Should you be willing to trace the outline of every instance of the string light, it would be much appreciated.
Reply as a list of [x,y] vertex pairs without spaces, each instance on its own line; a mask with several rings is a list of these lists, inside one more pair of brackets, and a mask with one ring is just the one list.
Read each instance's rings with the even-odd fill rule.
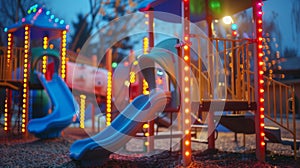
[[84,124],[85,120],[85,114],[86,100],[86,96],[82,94],[81,96],[80,94],[80,125],[79,123],[80,127],[81,128],[85,128],[85,122]]
[[61,78],[65,80],[66,78],[66,35],[67,31],[65,30],[62,31],[61,48],[61,62],[62,60],[61,67]]
[[[29,84],[28,86],[29,79],[28,81],[29,73],[28,75],[29,71],[28,61],[29,59],[29,43],[30,27],[26,25],[24,29],[25,30],[24,33],[25,37],[24,35],[24,62],[23,79],[23,98],[22,102],[23,102],[22,108],[23,106],[22,115],[22,127],[21,131],[24,133],[26,133],[27,122],[28,108],[28,101],[29,97],[28,94]],[[26,67],[28,68],[25,68]]]
[[130,82],[131,84],[135,83],[136,79],[136,75],[134,71],[133,73],[131,70],[130,75]]
[[258,53],[257,57],[258,81],[257,79],[258,83],[258,101],[259,99],[258,105],[260,120],[259,119],[260,130],[259,128],[260,136],[260,150],[264,150],[265,143],[264,140],[265,135],[264,130],[264,84],[263,78],[264,72],[263,54],[264,56],[263,49],[263,39],[262,34],[263,30],[262,25],[262,14],[263,16],[262,7],[263,3],[260,1],[256,3],[256,9],[257,13],[256,18],[256,25],[257,43],[257,53]]
[[6,95],[5,103],[4,110],[4,130],[7,131],[8,131],[8,96]]
[[[11,61],[12,52],[13,50],[12,51],[13,39],[13,35],[12,33],[8,33],[7,48],[7,52],[6,63],[7,69],[10,69]],[[8,102],[9,96],[7,92],[6,95],[6,96],[4,108],[4,130],[7,131],[9,130],[10,121],[8,119],[8,115],[9,115],[8,111],[9,107]],[[5,91],[8,92],[8,90]]]
[[143,125],[144,130],[145,129],[148,129],[149,128],[149,124],[147,123]]
[[[47,69],[47,57],[45,54],[42,58],[42,73],[45,74]],[[48,38],[46,35],[43,39],[43,49],[47,49],[48,47]]]
[[149,95],[150,94],[148,84],[146,80],[144,78],[143,80],[143,94],[145,95]]
[[7,45],[8,43],[7,52],[7,58],[6,58],[8,69],[11,69],[9,68],[10,66],[11,57],[12,53],[12,49],[13,37],[12,33],[8,33],[8,40]]
[[148,37],[144,37],[143,42],[143,52],[144,54],[148,54],[149,46],[149,38]]
[[106,96],[107,100],[107,105],[106,110],[107,114],[106,119],[106,124],[108,127],[111,123],[111,115],[112,107],[111,109],[112,93],[112,73],[110,70],[107,74],[107,98]]
[[[149,39],[148,37],[144,37],[143,42],[143,52],[144,54],[148,54],[149,44]],[[148,84],[146,80],[144,78],[143,83],[143,94],[146,95],[150,94],[149,90],[148,89]]]
[[191,144],[190,146],[191,138],[190,128],[191,126],[191,117],[190,110],[191,106],[190,101],[190,92],[188,88],[190,88],[191,81],[190,78],[190,46],[189,48],[190,40],[189,42],[190,27],[189,23],[190,17],[190,4],[188,0],[183,0],[183,14],[185,19],[183,22],[183,37],[184,41],[183,50],[183,59],[185,64],[184,69],[181,74],[183,79],[182,83],[184,90],[182,94],[183,96],[182,109],[185,111],[182,114],[184,123],[183,124],[183,128],[185,135],[183,138],[183,142],[185,142],[182,149],[182,153],[184,153],[183,160],[183,164],[184,166],[188,166],[190,164],[191,160]]

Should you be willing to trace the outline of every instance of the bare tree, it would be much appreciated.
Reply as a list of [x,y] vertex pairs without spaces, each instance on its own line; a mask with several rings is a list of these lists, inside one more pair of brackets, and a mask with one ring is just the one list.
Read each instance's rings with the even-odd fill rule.
[[[77,25],[81,27],[76,27],[77,31],[76,29],[74,36],[73,34],[73,41],[71,46],[71,50],[76,50],[78,45],[79,38],[82,37],[82,33],[85,31],[86,34],[91,34],[91,32],[94,26],[95,26],[95,22],[98,15],[100,9],[103,3],[103,0],[89,0],[89,8],[90,8],[89,12],[85,14],[83,18],[79,18],[81,19],[78,21],[83,23]],[[90,21],[90,22],[88,21],[89,19]]]
[[[300,12],[300,1],[298,0],[292,0],[292,12],[291,10],[292,16],[292,24],[294,27],[295,32],[294,32],[293,37],[294,41],[296,39],[298,40],[297,36],[300,32],[300,16],[299,18]],[[295,33],[296,31],[296,35]]]
[[[105,52],[105,48],[109,47],[113,47],[113,52],[114,60],[120,60],[124,55],[120,49],[128,50],[132,48],[132,43],[128,42],[130,38],[126,38],[122,41],[118,41],[112,46],[107,46],[107,40],[113,41],[118,40],[116,38],[125,33],[129,31],[129,23],[130,18],[126,17],[122,21],[118,22],[110,22],[115,19],[134,12],[138,10],[136,5],[143,0],[130,0],[126,1],[118,0],[90,0],[89,3],[90,9],[88,13],[84,15],[80,22],[84,23],[82,24],[78,25],[73,36],[73,38],[71,50],[77,50],[78,44],[81,40],[82,34],[86,34],[91,35],[95,32],[101,29],[107,33],[108,35],[112,33],[112,30],[104,28],[108,24],[115,24],[109,26],[114,29],[114,34],[108,39],[99,38],[99,45],[89,45],[90,49],[86,50],[86,55],[96,54]],[[85,36],[86,40],[89,38]],[[138,22],[138,20],[135,21]]]
[[[0,16],[0,31],[3,32],[5,27],[10,25],[16,22],[21,18],[27,15],[27,11],[30,7],[38,2],[38,3],[42,3],[44,1],[36,0],[0,0],[0,7],[1,5],[0,11],[1,15]],[[5,37],[7,36],[3,33],[0,33],[0,46],[4,45],[6,40]]]

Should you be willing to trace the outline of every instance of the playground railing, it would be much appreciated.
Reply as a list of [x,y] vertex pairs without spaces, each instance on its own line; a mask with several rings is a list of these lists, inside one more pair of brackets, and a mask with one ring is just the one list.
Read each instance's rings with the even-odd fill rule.
[[296,127],[296,122],[295,105],[294,88],[292,87],[270,78],[265,76],[264,78],[265,80],[265,115],[267,118],[288,131],[289,132],[295,135]]
[[0,75],[0,80],[6,82],[21,82],[23,77],[24,63],[24,58],[23,54],[24,52],[24,48],[22,48],[14,47],[12,51],[11,50],[11,55],[8,59],[7,54],[7,47],[0,47],[0,64],[1,68]]
[[[212,85],[212,81],[219,83],[224,82],[218,75],[224,75],[226,79],[226,99],[248,101],[248,103],[255,102],[254,72],[253,71],[254,63],[253,40],[249,39],[236,40],[232,39],[213,38],[209,39],[198,35],[191,36],[196,39],[198,44],[197,51],[199,58],[198,62],[194,61],[191,67],[193,72],[197,79],[199,84],[200,98],[200,102],[205,99],[211,99],[213,98],[212,94],[217,93],[219,85]],[[296,144],[296,119],[295,110],[294,91],[292,87],[284,84],[273,79],[265,77],[265,117],[291,134]],[[209,62],[210,56],[214,56],[211,65]],[[210,73],[210,68],[214,72]],[[214,47],[212,50],[212,43]],[[211,67],[205,67],[207,66],[213,66]],[[212,76],[215,79],[211,79]]]
[[[217,97],[235,100],[250,100],[252,89],[250,83],[253,78],[251,78],[250,70],[251,68],[251,54],[252,49],[253,41],[246,39],[238,40],[234,39],[214,38],[209,39],[209,38],[199,35],[195,34],[191,36],[197,40],[193,42],[197,43],[197,53],[199,58],[197,62],[192,62],[192,71],[198,80],[200,93],[200,101],[203,99],[210,99],[214,97],[213,94],[218,93]],[[213,79],[209,79],[211,75]],[[211,69],[213,73],[209,71]]]

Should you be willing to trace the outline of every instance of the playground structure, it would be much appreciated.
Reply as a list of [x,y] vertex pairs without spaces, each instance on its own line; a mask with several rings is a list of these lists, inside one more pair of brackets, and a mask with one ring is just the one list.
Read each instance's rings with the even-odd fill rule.
[[[189,165],[191,158],[191,133],[190,128],[198,126],[191,125],[191,112],[195,106],[198,107],[198,117],[208,120],[208,149],[215,149],[214,129],[215,125],[214,120],[214,111],[231,111],[238,114],[230,115],[232,114],[225,115],[221,122],[225,124],[229,120],[233,126],[228,128],[237,133],[251,134],[256,133],[256,155],[258,160],[264,160],[266,142],[281,143],[291,145],[296,158],[296,153],[299,143],[296,139],[295,114],[293,88],[269,78],[264,77],[263,73],[262,31],[262,1],[256,1],[250,4],[253,8],[253,15],[256,27],[255,39],[228,39],[212,38],[210,29],[208,32],[209,38],[189,33],[189,1],[182,1],[182,12],[187,21],[183,22],[184,40],[182,44],[178,45],[179,49],[178,55],[181,55],[186,64],[191,66],[187,68],[182,67],[184,70],[180,77],[186,79],[181,81],[182,90],[189,90],[191,82],[189,83],[190,68],[197,78],[200,88],[199,94],[200,98],[200,102],[190,102],[190,91],[181,93],[182,99],[180,112],[183,124],[182,129],[183,137],[182,144],[183,165]],[[210,45],[207,46],[208,58],[210,62],[206,72],[203,72],[202,64],[200,60],[195,64],[190,62],[190,40],[195,38],[198,43],[192,43],[192,45],[199,45],[202,40],[209,41],[217,47],[214,51]],[[94,157],[91,150],[94,149],[92,142],[88,146],[79,145],[88,140],[86,139],[74,143],[71,149],[71,158],[78,160],[88,160]],[[213,81],[212,75],[218,74],[224,73],[230,79],[229,86],[225,93],[219,92],[219,88],[224,86],[221,81],[215,89],[212,85]],[[281,139],[280,134],[280,129],[275,127],[267,127],[264,123],[265,119],[271,120],[273,124],[281,127],[291,133],[292,139],[286,140]],[[212,57],[216,54],[220,55],[225,67],[216,67]],[[251,123],[248,128],[240,130],[236,127],[244,127],[247,122],[243,122],[247,117],[245,111],[252,111],[250,119]],[[105,150],[107,144],[103,144],[97,137],[94,137],[100,144],[99,148],[95,149],[94,153],[100,153]],[[150,50],[154,46],[152,26],[149,27],[149,43]],[[226,99],[216,99],[213,97],[214,93],[227,95]],[[153,128],[150,121],[148,128],[149,134],[153,133]],[[153,9],[150,1],[150,5],[146,5],[145,10]],[[207,19],[210,26],[212,17]],[[149,17],[149,25],[154,21]],[[280,104],[276,104],[277,99],[281,99]],[[147,12],[148,16],[151,16],[151,12]],[[280,92],[276,92],[276,88],[279,88]],[[150,139],[149,146],[153,144]],[[264,141],[266,136],[269,141]],[[290,120],[289,114],[293,115]],[[103,135],[100,132],[99,136]]]
[[[76,104],[73,100],[72,95],[63,80],[66,78],[66,34],[69,26],[63,23],[64,21],[54,17],[54,15],[44,8],[39,8],[37,4],[28,9],[28,15],[20,21],[4,29],[8,33],[7,48],[2,48],[3,54],[0,61],[2,70],[1,71],[0,85],[5,88],[6,93],[4,115],[4,130],[9,132],[11,128],[11,122],[13,113],[13,106],[19,106],[17,115],[14,120],[18,121],[23,135],[27,136],[29,131],[37,136],[41,138],[49,137],[56,137],[60,135],[60,131],[71,123],[74,116],[77,110]],[[32,104],[31,91],[35,89],[42,89],[46,89],[50,97],[53,108],[51,114],[42,119],[33,119],[29,116],[32,112]],[[54,40],[61,37],[60,43],[59,52],[48,48],[50,40]],[[60,101],[56,99],[60,97],[60,93],[70,100],[66,106],[59,106]],[[18,104],[12,101],[12,90],[18,91],[19,99]],[[71,114],[63,117],[60,113],[65,110]],[[18,44],[23,41],[23,48],[14,47],[14,44]],[[45,75],[48,81],[42,76]],[[70,107],[70,109],[64,108],[65,107]],[[42,48],[39,44],[43,44]],[[42,109],[39,106],[38,110]],[[59,91],[65,91],[62,93]]]
[[[190,92],[183,92],[180,113],[184,122],[182,127],[183,137],[182,144],[183,163],[186,167],[191,161],[191,147],[192,137],[190,130],[193,126],[191,122],[191,112],[196,105],[198,108],[198,117],[208,121],[208,148],[211,149],[215,148],[214,141],[214,111],[232,111],[237,112],[252,111],[254,114],[252,119],[253,123],[252,131],[248,132],[245,130],[235,131],[239,133],[256,133],[257,148],[257,160],[264,160],[265,156],[265,136],[271,142],[281,143],[283,139],[279,139],[275,134],[280,135],[280,128],[269,129],[265,127],[264,121],[265,117],[289,132],[290,132],[293,138],[291,143],[285,143],[293,146],[295,155],[297,147],[295,125],[295,112],[294,105],[293,88],[269,78],[263,76],[262,63],[262,1],[257,1],[253,2],[254,17],[256,21],[256,39],[224,39],[198,36],[197,34],[191,34],[189,30],[189,25],[190,9],[188,0],[182,0],[183,17],[188,19],[183,23],[184,37],[184,43],[179,46],[179,53],[190,67],[180,75],[189,79],[190,71],[195,75],[200,86],[199,88],[200,102],[183,101],[190,98]],[[19,90],[22,97],[22,122],[21,131],[26,135],[27,133],[29,97],[28,93],[30,86],[39,87],[35,81],[32,77],[33,75],[28,62],[30,62],[29,55],[30,32],[35,31],[33,26],[29,26],[25,24],[19,29],[8,29],[8,48],[2,50],[4,55],[0,57],[1,68],[0,81],[0,85],[6,88],[5,112],[4,116],[9,117],[9,107],[12,103],[9,98],[11,89]],[[214,67],[213,61],[205,73],[201,70],[203,66],[200,60],[195,64],[190,62],[190,46],[188,45],[192,38],[199,42],[194,45],[199,45],[202,40],[210,41],[217,48],[213,50],[207,45],[209,58],[215,54],[219,54],[224,63],[224,73],[231,77],[229,81],[229,86],[224,94],[227,95],[226,100],[213,99],[213,93],[223,86],[221,82],[216,89],[211,86],[211,75],[221,73],[220,67]],[[102,152],[99,148],[99,144],[94,142],[90,139],[86,139],[74,143],[71,148],[71,157],[74,159],[92,159]],[[123,130],[127,134],[135,134],[142,125],[141,123],[133,123],[121,115],[113,120],[107,118],[107,124]],[[62,35],[61,47],[60,51],[62,64],[59,73],[63,79],[66,79],[66,31],[65,27],[61,30],[57,30],[56,35],[41,38],[46,39]],[[123,139],[117,132],[112,135],[107,133],[100,133],[94,137],[101,141],[100,145],[107,145],[122,144],[128,139]],[[107,85],[106,100],[108,104],[111,103],[112,98],[109,92],[113,89],[111,85],[112,69],[107,67]],[[147,114],[141,113],[144,106],[132,117],[147,119],[161,108],[158,103],[156,107],[151,108]],[[17,48],[13,47],[14,32],[21,33],[24,38],[24,48]],[[158,93],[149,97],[143,96],[135,98],[132,103],[142,106],[144,102],[136,103],[143,99],[147,98],[147,102],[155,100],[163,93]],[[183,88],[190,88],[190,80],[181,80]],[[149,48],[154,47],[153,39],[153,35],[149,32]],[[113,139],[110,144],[106,144],[107,139],[102,141],[103,137],[107,137]],[[10,127],[9,122],[5,122],[4,130],[8,131]],[[126,127],[122,127],[119,123],[120,121],[128,123]],[[255,47],[256,53],[251,55],[247,54]],[[112,110],[109,105],[105,112],[109,114]],[[254,58],[254,69],[251,69],[250,64]],[[41,66],[41,71],[47,73],[47,69]],[[235,116],[228,116],[235,118],[232,122],[241,122],[236,120]],[[128,111],[125,109],[121,114],[125,115]],[[79,158],[87,151],[88,151],[84,158]],[[44,81],[40,73],[37,77]],[[82,143],[86,144],[88,140],[88,145],[83,147]],[[153,132],[150,127],[149,132],[153,135]],[[106,63],[111,66],[111,61]],[[288,116],[291,112],[292,119]],[[279,99],[280,104],[275,103]],[[214,108],[215,107],[222,107],[222,109]],[[11,120],[6,117],[5,121]],[[90,150],[97,148],[98,151]],[[43,56],[42,60],[47,60]],[[107,127],[108,131],[112,127]],[[217,92],[219,95],[224,93]],[[35,64],[31,63],[31,67]]]
[[[252,115],[251,133],[256,133],[256,155],[258,160],[265,160],[265,137],[271,142],[289,144],[294,151],[294,156],[296,159],[296,150],[299,149],[299,142],[296,138],[296,128],[294,88],[264,76],[263,67],[263,56],[262,35],[263,31],[262,26],[262,8],[263,4],[262,1],[251,1],[243,2],[237,1],[228,3],[221,1],[213,3],[214,2],[204,1],[208,31],[208,37],[202,37],[196,34],[191,34],[190,29],[189,21],[194,19],[190,14],[190,3],[196,3],[193,1],[185,0],[173,2],[166,1],[159,7],[159,1],[155,2],[147,2],[144,6],[144,10],[155,10],[155,5],[159,11],[168,12],[174,12],[174,9],[164,8],[167,3],[178,3],[174,6],[181,6],[181,16],[186,19],[182,22],[183,36],[184,41],[181,50],[177,55],[182,55],[182,57],[191,68],[197,79],[200,87],[199,93],[200,97],[200,102],[184,102],[185,96],[190,99],[189,95],[182,94],[181,110],[183,121],[190,120],[190,114],[185,116],[185,112],[190,110],[191,107],[199,106],[198,111],[198,116],[202,118],[207,118],[208,122],[208,149],[214,149],[214,133],[210,134],[214,125],[214,111],[232,111],[236,113],[245,113],[245,111],[251,111],[255,114]],[[212,38],[212,32],[211,25],[213,17],[220,18],[225,15],[219,11],[233,8],[234,12],[245,9],[252,6],[253,12],[253,17],[255,25],[255,34],[253,39],[228,39]],[[190,45],[193,38],[193,45],[199,45],[198,50],[201,50],[200,46],[202,41],[210,41],[215,47],[215,51],[209,44],[206,46],[208,54],[208,65],[206,74],[203,71],[201,60],[197,63],[190,63]],[[218,87],[223,87],[222,81],[218,83],[216,88],[213,89],[214,77],[212,76],[221,74],[223,69],[229,80],[226,90],[226,100],[215,99],[213,96],[215,92],[218,94],[225,94],[219,91]],[[241,114],[237,115],[228,115],[222,116],[220,122],[230,119],[229,125],[232,131],[247,134],[249,130],[245,129],[239,132],[238,127],[246,127],[250,125],[240,124],[245,121],[240,118]],[[190,146],[191,138],[190,131],[184,131],[186,135],[183,140],[182,152],[184,165],[189,165],[191,157],[190,154],[191,150]],[[287,140],[280,137],[280,130],[278,126],[291,133],[292,139]],[[264,121],[266,119],[271,121],[278,127],[266,127]],[[217,67],[214,62],[219,62],[221,58],[224,67]],[[185,122],[186,128],[195,127],[191,122]],[[190,88],[189,80],[187,80],[187,88]],[[246,117],[242,114],[242,119]],[[212,57],[218,55],[221,57]],[[176,14],[179,15],[177,9]],[[202,52],[198,51],[198,55]],[[251,56],[248,52],[252,52]]]

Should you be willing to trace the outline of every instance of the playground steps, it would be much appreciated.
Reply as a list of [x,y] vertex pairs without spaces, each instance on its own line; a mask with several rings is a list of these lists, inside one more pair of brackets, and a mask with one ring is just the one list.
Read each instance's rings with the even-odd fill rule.
[[[227,115],[223,115],[220,119],[220,124],[221,124],[230,130],[235,133],[251,134],[255,134],[255,124],[254,115],[236,114],[225,114]],[[281,135],[281,130],[279,127],[269,126],[265,126],[264,128],[266,140],[267,143],[278,143],[291,146],[291,149],[294,149],[294,140],[292,139],[286,138],[282,138]],[[296,149],[298,150],[300,146],[300,140],[296,140]]]
[[204,124],[195,124],[191,125],[191,131],[192,139],[191,137],[192,142],[201,143],[207,144],[208,143],[207,139],[201,139],[200,135],[202,130],[207,131],[208,125]]
[[[256,104],[255,102],[250,102],[243,100],[237,100],[219,99],[203,99],[201,103],[197,102],[192,102],[192,107],[193,111],[198,111],[199,114],[203,112],[212,111],[231,111],[252,110],[256,110],[257,105]],[[200,114],[199,116],[201,116]]]
[[238,133],[250,134],[254,134],[255,132],[255,124],[254,115],[236,114],[227,114],[221,116],[219,122],[221,124],[233,132]]
[[[266,142],[269,143],[279,143],[284,145],[288,145],[291,146],[292,151],[294,148],[294,140],[290,138],[282,138],[281,135],[281,129],[277,127],[267,126],[266,125],[264,129],[265,133],[265,137],[267,138]],[[299,150],[300,144],[300,140],[296,140],[296,149]]]

